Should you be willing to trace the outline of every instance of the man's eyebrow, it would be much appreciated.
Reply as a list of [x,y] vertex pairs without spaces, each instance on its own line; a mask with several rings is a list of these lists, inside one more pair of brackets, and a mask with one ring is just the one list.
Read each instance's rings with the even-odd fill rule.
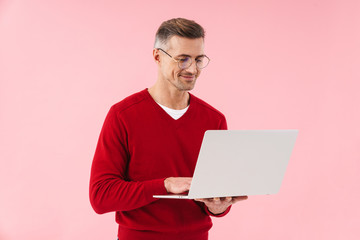
[[[175,58],[182,57],[192,57],[189,55],[185,54],[181,54],[176,56],[175,57]],[[199,55],[195,57],[195,59],[200,57],[204,57],[206,55],[204,54],[200,55]]]

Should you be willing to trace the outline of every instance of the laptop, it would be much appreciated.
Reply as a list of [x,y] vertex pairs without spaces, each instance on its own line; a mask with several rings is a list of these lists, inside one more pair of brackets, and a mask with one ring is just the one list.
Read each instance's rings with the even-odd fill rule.
[[180,194],[156,195],[152,196],[156,198],[194,199],[201,198],[207,198],[233,196],[264,195],[278,193],[298,134],[298,130],[207,130],[205,133],[194,172],[192,182],[189,191],[187,195]]

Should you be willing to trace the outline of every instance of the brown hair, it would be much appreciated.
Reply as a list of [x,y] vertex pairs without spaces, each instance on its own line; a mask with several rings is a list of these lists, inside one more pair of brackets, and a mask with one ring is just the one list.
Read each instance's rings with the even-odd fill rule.
[[155,42],[154,47],[157,48],[161,46],[159,45],[166,45],[169,39],[173,36],[178,36],[193,39],[200,38],[204,38],[205,36],[205,32],[203,28],[197,23],[195,21],[182,18],[175,18],[163,22],[157,31],[155,38]]

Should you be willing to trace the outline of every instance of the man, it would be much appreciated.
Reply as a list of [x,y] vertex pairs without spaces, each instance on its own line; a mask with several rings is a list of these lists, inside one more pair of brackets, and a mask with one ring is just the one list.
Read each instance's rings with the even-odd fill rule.
[[199,240],[208,239],[208,232],[212,225],[210,216],[223,216],[227,214],[231,205],[238,201],[247,199],[242,197],[188,200],[162,199],[153,198],[154,194],[181,193],[189,190],[191,181],[204,133],[209,129],[227,129],[226,120],[223,114],[203,101],[188,92],[193,89],[202,69],[208,64],[209,60],[204,53],[204,31],[202,27],[193,21],[180,18],[169,20],[163,23],[157,31],[153,56],[158,68],[158,75],[156,83],[151,87],[134,94],[112,106],[105,120],[99,139],[92,165],[90,184],[90,201],[95,211],[100,214],[112,211],[116,211],[116,221],[119,225],[118,236],[119,240],[126,239],[194,239]]

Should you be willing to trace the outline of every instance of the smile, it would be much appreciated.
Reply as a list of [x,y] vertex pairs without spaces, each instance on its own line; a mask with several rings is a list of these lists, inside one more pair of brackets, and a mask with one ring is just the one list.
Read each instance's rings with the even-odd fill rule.
[[194,80],[195,78],[195,76],[186,76],[182,75],[180,76],[188,80]]

